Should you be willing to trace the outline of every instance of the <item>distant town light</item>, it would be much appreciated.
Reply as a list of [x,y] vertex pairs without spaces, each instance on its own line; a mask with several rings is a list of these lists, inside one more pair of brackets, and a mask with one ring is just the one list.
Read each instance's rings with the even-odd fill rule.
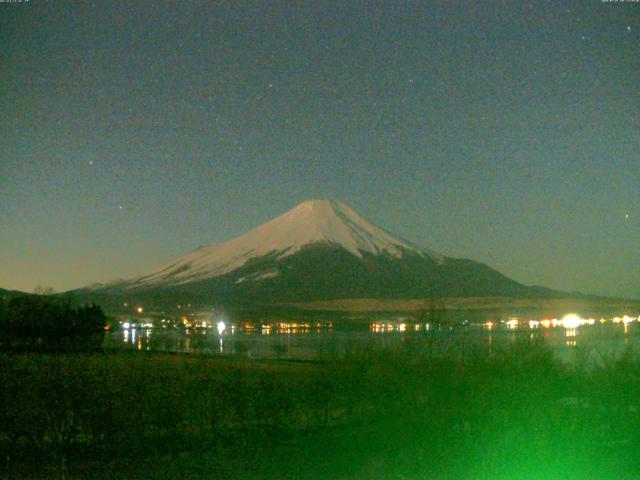
[[216,324],[219,335],[222,335],[225,330],[226,330],[226,326],[224,322],[225,321],[218,321],[217,324]]
[[569,329],[574,329],[580,326],[583,322],[581,318],[577,314],[573,313],[569,313],[563,317],[561,321],[564,328]]
[[143,308],[141,307],[137,307],[136,311],[139,313],[143,313]]

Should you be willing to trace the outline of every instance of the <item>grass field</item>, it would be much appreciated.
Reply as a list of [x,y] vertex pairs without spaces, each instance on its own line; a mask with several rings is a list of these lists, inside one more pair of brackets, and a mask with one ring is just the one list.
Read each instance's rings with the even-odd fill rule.
[[592,369],[561,364],[541,344],[526,341],[490,356],[472,355],[465,358],[430,355],[428,350],[378,353],[362,349],[341,360],[312,363],[250,361],[246,359],[140,353],[35,355],[0,354],[0,478],[263,478],[354,479],[358,478],[497,479],[632,479],[640,467],[640,455],[635,452],[640,436],[640,362],[632,353]]

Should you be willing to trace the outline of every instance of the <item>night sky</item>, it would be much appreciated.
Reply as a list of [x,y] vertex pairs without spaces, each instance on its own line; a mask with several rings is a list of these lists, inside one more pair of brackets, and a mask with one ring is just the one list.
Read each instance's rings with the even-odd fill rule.
[[640,298],[640,3],[587,0],[576,2],[392,2],[326,1],[292,2],[47,2],[35,0],[21,3],[0,3],[0,287],[31,291],[38,284],[61,290],[142,274],[198,246],[235,237],[310,198],[338,199],[394,234],[443,253],[485,262],[520,282],[574,291]]

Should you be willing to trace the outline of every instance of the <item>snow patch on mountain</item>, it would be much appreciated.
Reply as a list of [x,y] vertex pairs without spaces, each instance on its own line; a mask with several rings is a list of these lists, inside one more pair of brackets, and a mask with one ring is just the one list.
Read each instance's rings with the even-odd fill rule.
[[95,282],[85,287],[86,289],[91,290],[98,290],[115,286],[119,285],[127,281],[123,278],[118,278],[107,282]]
[[238,278],[234,283],[238,284],[247,281],[257,281],[276,277],[281,273],[277,270],[274,271],[271,271],[262,273],[262,272]]

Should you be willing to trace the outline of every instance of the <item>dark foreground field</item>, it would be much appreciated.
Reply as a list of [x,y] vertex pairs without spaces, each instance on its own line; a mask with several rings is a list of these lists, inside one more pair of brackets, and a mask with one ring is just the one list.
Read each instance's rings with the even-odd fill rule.
[[631,355],[590,369],[563,366],[540,344],[525,342],[493,355],[432,356],[428,349],[382,354],[362,350],[345,359],[320,363],[268,363],[242,359],[127,353],[114,354],[0,355],[0,478],[167,478],[424,479],[640,479],[640,362]]

